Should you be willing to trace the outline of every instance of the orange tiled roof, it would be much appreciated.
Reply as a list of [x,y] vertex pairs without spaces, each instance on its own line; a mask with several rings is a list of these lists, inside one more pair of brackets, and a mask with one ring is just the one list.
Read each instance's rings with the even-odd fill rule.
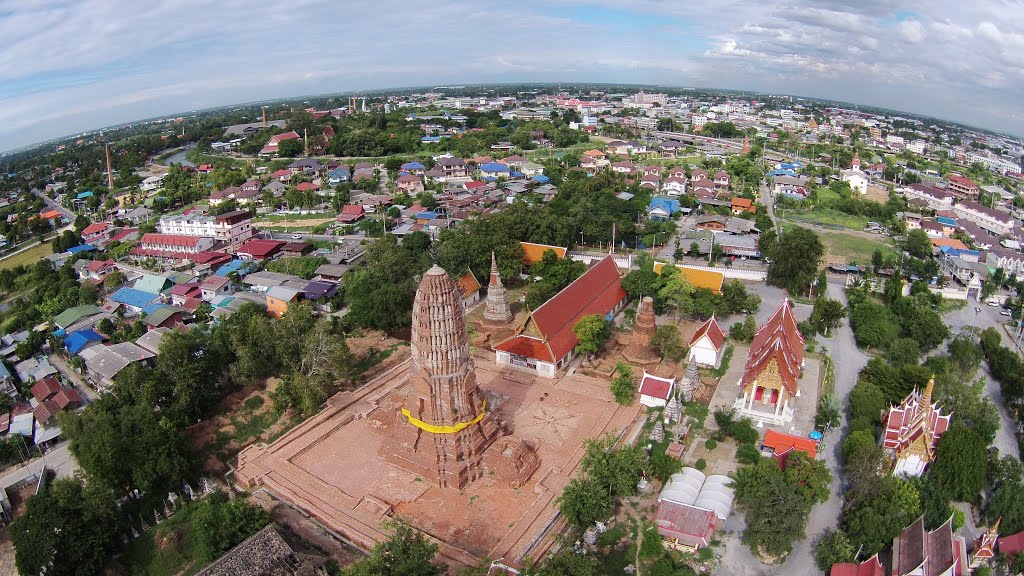
[[565,258],[568,248],[555,246],[524,242],[520,242],[524,252],[524,263],[531,264],[541,261],[546,250],[553,250],[558,258]]

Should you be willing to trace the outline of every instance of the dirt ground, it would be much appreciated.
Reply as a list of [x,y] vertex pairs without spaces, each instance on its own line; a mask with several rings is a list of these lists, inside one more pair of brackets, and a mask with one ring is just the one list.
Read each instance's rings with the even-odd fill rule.
[[294,508],[274,498],[266,492],[260,491],[250,497],[249,502],[261,506],[269,512],[274,522],[287,528],[294,534],[313,547],[325,553],[337,562],[340,567],[345,567],[357,561],[363,557],[362,552],[340,541],[315,522]]
[[866,199],[884,204],[888,201],[889,196],[888,189],[884,187],[872,185],[869,185],[867,190]]

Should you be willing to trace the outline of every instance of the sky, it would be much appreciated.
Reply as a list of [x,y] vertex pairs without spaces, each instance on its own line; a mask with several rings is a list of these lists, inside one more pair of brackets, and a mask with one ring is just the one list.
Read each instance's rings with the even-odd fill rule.
[[111,0],[0,0],[0,34],[6,45],[0,53],[0,151],[56,137],[138,119],[256,100],[388,87],[503,82],[612,82],[736,89],[828,98],[934,116],[1018,135],[1024,134],[1024,70],[1018,62],[1024,51],[1024,0],[857,0],[718,0],[700,3],[689,0],[458,0],[424,3],[401,0],[277,0],[165,1]]

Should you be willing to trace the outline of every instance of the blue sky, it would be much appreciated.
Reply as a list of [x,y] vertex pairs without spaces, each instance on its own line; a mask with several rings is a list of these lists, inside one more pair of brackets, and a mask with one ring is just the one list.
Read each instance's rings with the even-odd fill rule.
[[941,117],[1024,135],[1024,69],[1018,63],[1024,47],[1024,4],[1019,0],[928,1],[864,0],[854,3],[831,0],[718,0],[704,3],[664,0],[525,0],[517,3],[461,0],[417,5],[404,0],[346,1],[182,0],[147,4],[125,0],[0,0],[0,34],[6,46],[0,53],[0,150],[139,118],[261,99],[394,86],[533,81],[602,81],[741,89],[840,99]]

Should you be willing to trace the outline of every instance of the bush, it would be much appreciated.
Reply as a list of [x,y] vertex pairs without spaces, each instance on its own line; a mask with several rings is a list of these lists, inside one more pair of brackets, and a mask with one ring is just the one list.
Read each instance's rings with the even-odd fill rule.
[[696,462],[694,467],[699,471],[703,471],[706,467],[707,464],[705,459],[698,459]]
[[760,451],[752,444],[742,444],[737,448],[736,455],[737,459],[741,464],[752,465],[757,463],[761,457]]
[[736,422],[733,426],[730,435],[741,445],[754,445],[759,440],[760,435],[749,419],[745,418]]
[[704,444],[706,449],[710,450],[714,450],[717,446],[717,442],[714,438],[710,438],[706,440],[705,444]]

